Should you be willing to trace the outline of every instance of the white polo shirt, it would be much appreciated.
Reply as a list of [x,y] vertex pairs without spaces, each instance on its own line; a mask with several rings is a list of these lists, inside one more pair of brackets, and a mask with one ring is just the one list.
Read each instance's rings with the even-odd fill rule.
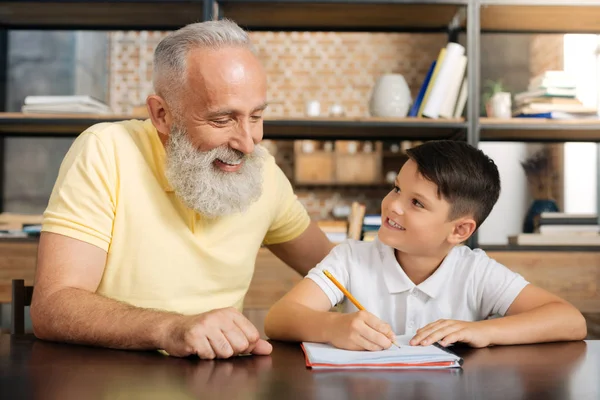
[[394,249],[376,239],[372,242],[349,240],[336,246],[324,260],[309,272],[307,277],[319,285],[334,306],[342,302],[344,312],[356,312],[356,308],[322,272],[325,268],[370,312],[389,324],[397,335],[414,333],[420,328],[439,319],[448,319],[468,321],[478,321],[493,316],[503,316],[519,293],[528,283],[523,277],[490,258],[480,249],[472,250],[465,245],[453,248],[436,271],[426,280],[417,286],[411,281],[395,258]]

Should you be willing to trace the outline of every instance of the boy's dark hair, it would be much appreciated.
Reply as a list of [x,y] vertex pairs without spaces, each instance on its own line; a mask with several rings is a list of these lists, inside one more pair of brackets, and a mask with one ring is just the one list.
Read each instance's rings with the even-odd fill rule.
[[472,215],[478,227],[484,222],[498,199],[501,187],[498,169],[494,162],[480,150],[464,142],[450,140],[429,141],[421,145],[408,150],[406,155],[417,164],[418,173],[438,186],[438,195],[450,203],[449,221],[467,215]]

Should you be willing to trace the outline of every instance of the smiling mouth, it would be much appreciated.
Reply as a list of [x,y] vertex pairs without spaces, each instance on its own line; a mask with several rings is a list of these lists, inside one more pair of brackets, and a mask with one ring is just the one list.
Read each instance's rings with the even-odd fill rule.
[[235,161],[226,161],[217,158],[216,160],[224,164],[232,166],[237,166],[242,163],[243,159],[241,158]]
[[397,230],[405,231],[406,229],[402,226],[396,223],[395,222],[388,218],[386,218],[386,225],[391,228]]

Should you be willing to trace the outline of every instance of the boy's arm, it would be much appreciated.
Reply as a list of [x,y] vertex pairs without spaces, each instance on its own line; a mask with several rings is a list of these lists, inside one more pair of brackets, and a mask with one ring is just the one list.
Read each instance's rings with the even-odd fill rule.
[[559,297],[529,283],[521,292],[510,306],[504,318],[499,318],[481,322],[486,324],[489,332],[490,343],[500,345],[534,343],[573,340],[583,340],[587,334],[586,322],[582,314],[572,305]]
[[429,345],[438,341],[445,346],[457,342],[464,342],[476,347],[485,347],[491,345],[506,345],[536,343],[575,340],[583,340],[587,334],[586,321],[580,312],[573,306],[564,300],[542,289],[529,284],[520,293],[509,307],[505,317],[475,322],[444,320],[437,321],[420,329],[411,341],[412,345]]
[[291,341],[307,341],[325,343],[331,341],[327,334],[331,332],[330,326],[338,313],[330,312],[331,304],[330,300],[317,284],[310,279],[303,279],[288,293],[273,305],[265,319],[265,333],[271,339]]
[[312,279],[305,278],[271,308],[265,319],[265,332],[269,338],[277,340],[294,341],[298,342],[303,341],[323,343],[332,343],[335,347],[353,350],[368,350],[375,351],[385,349],[391,346],[394,335],[390,326],[372,314],[362,311],[350,314],[345,314],[329,311],[332,305],[328,297]]

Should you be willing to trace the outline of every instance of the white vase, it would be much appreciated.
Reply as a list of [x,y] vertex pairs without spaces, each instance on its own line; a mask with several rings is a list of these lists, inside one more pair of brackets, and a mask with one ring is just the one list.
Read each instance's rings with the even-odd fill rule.
[[369,109],[371,116],[378,117],[397,117],[399,118],[406,117],[412,102],[410,90],[403,76],[399,74],[385,74],[378,78],[372,91],[369,104]]

